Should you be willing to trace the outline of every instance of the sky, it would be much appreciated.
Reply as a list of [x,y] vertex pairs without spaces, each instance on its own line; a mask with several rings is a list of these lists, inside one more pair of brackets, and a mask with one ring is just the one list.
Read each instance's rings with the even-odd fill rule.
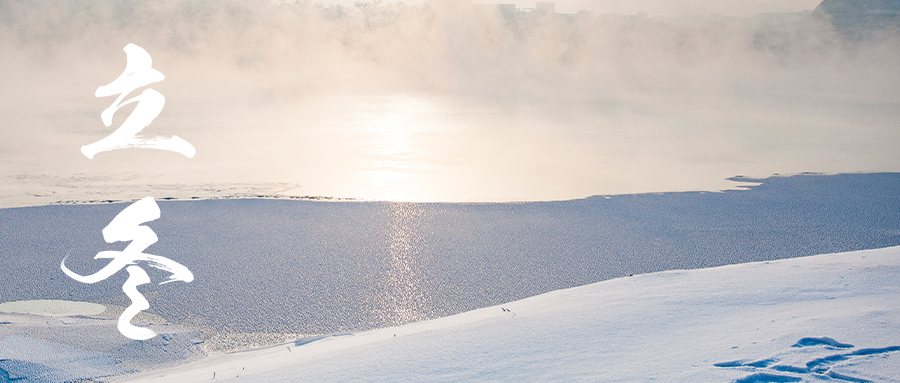
[[[555,11],[563,13],[575,13],[582,10],[587,10],[600,14],[608,13],[627,14],[636,14],[644,12],[651,16],[672,17],[718,14],[725,16],[746,17],[761,13],[800,12],[813,9],[822,1],[818,0],[782,0],[778,1],[768,0],[737,1],[719,0],[680,0],[676,1],[668,0],[565,0],[563,1],[547,1],[555,4]],[[534,8],[537,1],[500,1],[478,0],[474,4],[514,4],[519,8]],[[353,5],[354,1],[346,0],[340,1],[335,0],[322,3],[330,4]],[[408,4],[421,4],[423,1],[404,1]],[[385,1],[390,3],[395,1]]]
[[[651,2],[598,2],[593,15],[568,16],[519,13],[514,20],[505,18],[495,8],[456,1],[435,1],[426,6],[391,3],[337,7],[308,2],[237,1],[88,1],[61,5],[43,0],[1,0],[0,21],[0,160],[0,206],[18,206],[66,201],[135,200],[151,195],[182,198],[230,195],[286,195],[414,201],[499,201],[572,199],[601,194],[723,189],[740,186],[726,179],[738,175],[765,177],[775,174],[900,171],[899,133],[900,46],[889,30],[862,37],[847,37],[824,20],[801,12],[779,17],[755,17],[751,13],[811,10],[816,4],[807,2]],[[114,115],[111,127],[105,127],[99,117],[115,97],[94,97],[95,90],[120,76],[126,65],[123,48],[131,42],[146,50],[165,80],[148,86],[167,98],[161,114],[141,133],[148,136],[181,137],[198,149],[196,157],[143,149],[121,149],[86,159],[79,148],[108,136],[132,111],[128,105]]]

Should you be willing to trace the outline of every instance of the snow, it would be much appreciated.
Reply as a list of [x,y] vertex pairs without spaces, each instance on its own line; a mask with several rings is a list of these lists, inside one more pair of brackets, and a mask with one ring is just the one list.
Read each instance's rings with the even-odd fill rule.
[[[179,364],[199,358],[203,355],[194,351],[201,335],[196,329],[177,325],[159,324],[157,317],[144,313],[134,323],[151,328],[162,334],[148,341],[134,341],[123,336],[117,331],[115,319],[124,308],[108,306],[106,312],[101,315],[82,314],[70,316],[56,316],[45,313],[0,313],[0,383],[9,381],[24,382],[59,383],[77,381],[106,381],[109,377]],[[150,324],[145,320],[152,320],[157,323]]]
[[102,305],[93,303],[58,300],[29,300],[27,301],[20,301],[8,302],[0,304],[0,313],[17,313],[56,316],[93,315],[103,313],[107,308]]
[[900,373],[900,247],[886,248],[685,271],[669,271],[620,278],[558,291],[448,317],[375,330],[308,339],[252,351],[213,356],[199,362],[133,377],[134,382],[228,381],[233,382],[334,381],[379,381],[402,382],[443,381],[679,381],[779,382],[828,380],[897,382]]
[[[0,375],[0,381],[18,381],[22,379],[26,382],[59,382],[118,375],[124,373],[119,361],[105,354],[78,349],[40,340],[13,335],[0,340],[0,373],[7,376]],[[52,364],[55,368],[47,367]]]

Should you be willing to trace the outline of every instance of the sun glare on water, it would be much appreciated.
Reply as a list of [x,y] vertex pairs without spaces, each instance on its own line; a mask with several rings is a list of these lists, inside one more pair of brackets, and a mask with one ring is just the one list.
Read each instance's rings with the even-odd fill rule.
[[425,156],[427,142],[432,133],[447,129],[438,118],[439,110],[426,99],[407,95],[399,95],[385,99],[379,99],[358,105],[354,115],[349,120],[344,133],[367,142],[366,148],[360,153],[358,165],[361,176],[356,185],[360,191],[366,190],[366,199],[398,201],[419,201],[427,199],[426,194],[427,173],[435,167]]

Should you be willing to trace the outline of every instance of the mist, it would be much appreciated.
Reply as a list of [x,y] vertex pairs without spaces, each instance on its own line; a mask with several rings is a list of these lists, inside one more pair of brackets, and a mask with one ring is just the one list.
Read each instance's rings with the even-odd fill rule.
[[[421,91],[495,99],[598,99],[639,94],[677,93],[679,97],[726,96],[739,93],[794,94],[799,86],[810,93],[860,91],[876,84],[878,95],[896,90],[896,79],[885,85],[883,71],[895,69],[897,41],[887,36],[870,41],[847,41],[824,19],[801,13],[742,18],[722,16],[652,17],[645,13],[630,15],[581,13],[563,14],[519,12],[505,17],[494,5],[473,5],[463,1],[435,1],[419,5],[360,3],[354,6],[324,5],[312,2],[230,1],[92,1],[64,5],[37,1],[3,1],[4,62],[57,72],[79,65],[80,76],[106,80],[125,61],[120,49],[132,41],[149,51],[159,67],[171,73],[169,82],[226,81],[225,86],[277,89],[288,95],[328,92],[370,92]],[[5,70],[7,75],[27,82],[40,76]]]
[[[766,177],[776,173],[899,171],[900,35],[890,27],[860,34],[836,29],[826,16],[796,11],[815,7],[807,1],[730,5],[720,2],[596,2],[576,14],[577,2],[559,3],[558,12],[501,12],[500,7],[463,2],[323,4],[305,1],[92,1],[70,3],[1,0],[0,9],[0,115],[2,174],[8,181],[2,197],[6,206],[98,199],[136,199],[155,192],[182,198],[233,193],[273,193],[390,200],[493,201],[579,198],[587,195],[686,190],[718,190],[737,186],[726,178],[736,175]],[[150,86],[167,97],[163,112],[144,133],[185,138],[198,148],[194,160],[146,150],[119,150],[93,160],[80,157],[79,148],[112,132],[99,122],[99,113],[113,101],[92,94],[123,72],[128,42],[144,47],[166,79]],[[125,108],[116,114],[113,129],[128,115]],[[75,186],[87,184],[98,190],[89,195]]]

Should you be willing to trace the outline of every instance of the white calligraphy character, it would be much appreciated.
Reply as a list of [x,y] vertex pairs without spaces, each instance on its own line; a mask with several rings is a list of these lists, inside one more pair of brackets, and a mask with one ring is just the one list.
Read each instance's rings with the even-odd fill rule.
[[144,138],[136,134],[149,125],[160,113],[165,103],[165,96],[152,89],[146,89],[141,94],[123,102],[124,97],[137,88],[164,80],[164,75],[158,71],[152,68],[152,60],[149,54],[139,46],[129,43],[124,49],[127,57],[126,69],[118,78],[108,85],[99,87],[95,93],[95,97],[104,97],[120,94],[116,101],[101,113],[101,118],[105,126],[109,127],[112,123],[113,114],[121,107],[133,102],[139,103],[122,125],[110,135],[105,138],[81,148],[82,153],[91,159],[100,152],[129,147],[160,149],[178,152],[191,159],[195,154],[195,149],[191,144],[177,136],[169,138],[161,137]]
[[96,254],[95,259],[106,258],[112,259],[105,267],[93,274],[85,276],[74,273],[65,266],[65,257],[61,263],[61,269],[66,275],[82,283],[94,283],[104,280],[124,268],[130,274],[122,289],[133,303],[122,313],[118,321],[118,329],[125,337],[142,341],[153,337],[157,334],[148,328],[136,327],[130,323],[133,317],[143,310],[149,308],[149,304],[135,286],[150,283],[150,279],[144,270],[136,265],[139,260],[145,262],[150,266],[171,273],[169,279],[159,284],[176,281],[191,282],[194,278],[190,270],[178,263],[163,257],[142,253],[146,248],[159,240],[151,228],[140,224],[160,218],[160,209],[152,197],[147,197],[125,208],[102,231],[104,240],[109,243],[120,241],[132,241],[123,251],[103,251]]

